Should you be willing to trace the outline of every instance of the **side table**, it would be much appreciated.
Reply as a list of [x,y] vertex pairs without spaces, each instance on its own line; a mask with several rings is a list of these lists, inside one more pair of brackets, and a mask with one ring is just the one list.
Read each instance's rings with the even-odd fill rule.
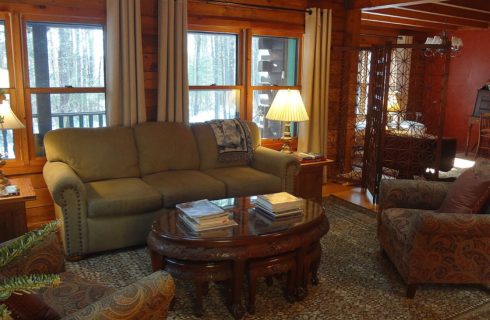
[[0,242],[3,242],[19,236],[27,232],[26,212],[25,201],[34,200],[36,197],[33,187],[29,178],[18,178],[16,179],[10,179],[10,184],[18,186],[20,193],[18,196],[12,196],[0,197]]
[[301,197],[305,199],[315,201],[318,203],[322,202],[323,169],[327,165],[333,163],[334,161],[330,159],[321,159],[317,160],[300,161],[300,171],[296,177],[295,182],[294,195]]

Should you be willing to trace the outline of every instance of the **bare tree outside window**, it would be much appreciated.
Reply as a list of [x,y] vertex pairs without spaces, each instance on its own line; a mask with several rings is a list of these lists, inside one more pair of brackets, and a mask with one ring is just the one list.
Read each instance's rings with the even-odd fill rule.
[[50,130],[67,127],[101,127],[106,125],[106,118],[104,70],[104,40],[103,29],[101,25],[90,25],[59,23],[27,22],[26,31],[28,62],[28,69],[33,129],[37,156],[44,156],[43,139],[45,133]]

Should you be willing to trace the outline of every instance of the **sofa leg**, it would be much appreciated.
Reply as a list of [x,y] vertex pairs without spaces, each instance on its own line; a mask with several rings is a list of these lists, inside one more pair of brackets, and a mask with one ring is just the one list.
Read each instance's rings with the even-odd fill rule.
[[78,255],[80,256],[75,256],[65,257],[66,260],[72,262],[77,262],[82,260],[86,257],[83,255]]
[[412,299],[413,299],[418,288],[418,284],[411,284],[407,285],[407,290],[406,295],[407,293],[407,298]]

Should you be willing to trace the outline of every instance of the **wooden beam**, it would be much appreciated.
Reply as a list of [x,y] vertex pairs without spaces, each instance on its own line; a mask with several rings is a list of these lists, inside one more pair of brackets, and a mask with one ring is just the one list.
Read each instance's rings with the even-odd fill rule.
[[441,23],[416,20],[403,18],[385,16],[371,13],[365,13],[363,12],[361,16],[361,20],[371,21],[375,21],[388,24],[393,24],[401,26],[410,26],[415,27],[426,28],[436,30],[456,30],[458,26]]
[[456,17],[469,19],[477,21],[487,22],[490,21],[490,12],[486,13],[471,11],[466,9],[453,7],[439,4],[423,4],[402,8],[405,10],[409,10],[417,12],[430,12],[431,14],[452,17]]
[[436,15],[431,12],[419,12],[401,9],[389,8],[391,9],[382,9],[374,11],[363,11],[363,13],[369,13],[389,17],[393,17],[410,19],[420,21],[431,22],[435,22],[457,26],[463,27],[484,28],[489,28],[489,21],[484,22],[449,16],[440,15]]
[[462,8],[466,8],[467,10],[471,10],[483,12],[490,12],[490,1],[486,0],[450,0],[443,4],[445,5]]
[[418,26],[405,25],[395,24],[389,23],[385,21],[366,20],[362,20],[361,23],[363,27],[373,28],[390,29],[397,30],[398,33],[402,34],[412,32],[420,32],[432,34],[432,33],[436,33],[442,31],[438,27],[437,29]]
[[408,6],[421,4],[434,3],[438,3],[443,2],[449,0],[350,0],[350,9],[368,9],[372,10],[377,9],[391,8],[395,7]]

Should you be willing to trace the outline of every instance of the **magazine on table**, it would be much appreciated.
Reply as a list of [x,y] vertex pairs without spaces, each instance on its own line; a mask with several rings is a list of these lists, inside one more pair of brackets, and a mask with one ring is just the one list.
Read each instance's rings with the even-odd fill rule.
[[202,199],[204,200],[200,200],[183,203],[177,204],[176,207],[187,216],[196,219],[202,219],[206,217],[212,217],[226,213],[222,208],[206,199]]
[[301,208],[294,208],[287,210],[286,210],[279,212],[272,211],[268,209],[263,207],[259,204],[256,204],[255,208],[254,208],[257,213],[267,216],[268,218],[273,220],[286,218],[296,216],[302,216],[303,214],[303,209]]
[[234,226],[238,225],[235,221],[228,216],[224,219],[211,223],[200,224],[196,223],[191,219],[182,213],[179,217],[180,221],[185,224],[185,226],[189,228],[193,231],[198,232],[209,230],[217,229],[227,227]]
[[303,202],[301,198],[296,197],[286,192],[280,192],[278,193],[258,195],[255,203],[268,210],[276,212],[300,208]]

